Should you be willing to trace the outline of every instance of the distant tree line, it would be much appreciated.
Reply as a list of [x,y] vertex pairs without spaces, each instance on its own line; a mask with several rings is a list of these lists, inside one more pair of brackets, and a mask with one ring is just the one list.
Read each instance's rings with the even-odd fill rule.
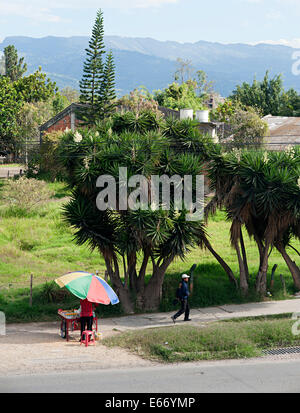
[[267,71],[262,81],[254,80],[252,84],[245,82],[241,85],[236,87],[232,94],[231,99],[239,102],[244,105],[256,108],[264,115],[283,116],[300,116],[300,96],[295,89],[292,88],[286,91],[284,90],[282,76],[278,75],[271,79],[269,77],[269,71]]

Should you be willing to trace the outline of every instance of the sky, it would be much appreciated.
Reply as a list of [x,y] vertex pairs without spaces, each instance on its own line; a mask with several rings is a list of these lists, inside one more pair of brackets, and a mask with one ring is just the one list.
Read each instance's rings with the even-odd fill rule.
[[90,36],[97,11],[100,7],[104,11],[105,34],[129,37],[151,37],[161,41],[169,40],[183,42],[196,42],[202,40],[226,43],[256,43],[264,41],[286,44],[300,49],[300,34],[299,30],[300,12],[300,0],[124,0],[0,0],[0,40],[9,36],[29,36],[33,37],[56,36]]

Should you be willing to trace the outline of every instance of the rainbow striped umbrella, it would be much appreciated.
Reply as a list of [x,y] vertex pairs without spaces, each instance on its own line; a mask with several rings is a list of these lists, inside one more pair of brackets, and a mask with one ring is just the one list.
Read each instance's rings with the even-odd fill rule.
[[96,303],[107,305],[111,304],[114,305],[119,303],[119,299],[116,294],[113,290],[107,283],[107,282],[98,276],[90,273],[84,272],[73,272],[65,275],[55,280],[55,281],[61,288],[65,287],[72,293],[77,297],[81,299],[86,299],[91,302]]

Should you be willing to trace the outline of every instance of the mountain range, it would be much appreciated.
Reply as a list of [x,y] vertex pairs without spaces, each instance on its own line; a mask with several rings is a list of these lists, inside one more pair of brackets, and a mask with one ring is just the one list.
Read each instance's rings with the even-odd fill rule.
[[[107,50],[112,50],[116,65],[116,85],[119,95],[123,95],[141,85],[145,86],[151,91],[164,88],[173,81],[177,66],[176,59],[179,58],[191,60],[195,70],[204,70],[208,75],[209,80],[213,81],[215,90],[224,96],[228,96],[237,85],[245,81],[252,82],[255,76],[258,80],[262,79],[266,71],[269,69],[271,77],[282,72],[285,88],[293,87],[300,93],[300,76],[295,76],[292,71],[294,49],[286,46],[266,44],[251,45],[245,44],[226,44],[203,41],[192,43],[181,43],[173,41],[160,41],[149,38],[131,38],[115,36],[106,36],[105,41]],[[20,56],[24,56],[27,64],[29,73],[34,72],[40,65],[46,74],[61,88],[68,86],[78,89],[78,83],[82,75],[83,62],[86,55],[85,50],[88,45],[89,37],[52,37],[36,38],[15,36],[17,37],[6,37],[0,45],[0,51],[11,44],[16,47]]]

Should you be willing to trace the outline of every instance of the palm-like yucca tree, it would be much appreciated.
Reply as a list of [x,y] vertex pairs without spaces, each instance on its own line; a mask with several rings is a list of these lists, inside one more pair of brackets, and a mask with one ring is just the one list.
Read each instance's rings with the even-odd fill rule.
[[236,200],[240,194],[239,182],[237,174],[241,153],[238,151],[234,151],[228,154],[224,153],[220,146],[216,146],[209,152],[209,161],[207,165],[208,176],[210,180],[211,189],[215,191],[214,196],[205,208],[205,215],[207,220],[211,214],[215,214],[217,209],[220,208],[227,210],[228,219],[232,221],[231,232],[231,242],[236,251],[240,270],[240,288],[243,294],[247,295],[248,291],[249,272],[248,269],[247,259],[242,230],[243,222],[242,217],[239,215],[240,211],[236,212],[231,211],[230,207]]
[[299,252],[292,244],[292,239],[300,239],[300,148],[294,148],[284,153],[278,154],[275,156],[272,154],[269,161],[273,164],[275,168],[283,169],[288,176],[284,184],[284,193],[285,195],[281,205],[282,208],[281,217],[277,227],[277,235],[274,244],[283,257],[293,277],[295,287],[300,291],[300,267],[292,260],[287,251],[288,248],[292,248],[300,256]]
[[[201,162],[202,166],[202,174],[209,177],[213,189],[217,187],[224,190],[224,182],[230,181],[227,175],[220,184],[220,176],[218,168],[223,164],[221,147],[213,143],[211,136],[202,134],[198,128],[198,122],[193,120],[180,120],[169,118],[165,123],[162,129],[164,135],[167,139],[172,149],[175,153],[180,153],[193,154],[198,163]],[[213,247],[208,237],[204,237],[201,243],[200,247],[208,250],[220,264],[227,275],[232,284],[238,287],[237,280],[232,270],[229,266]],[[215,202],[218,197],[219,191],[217,191],[215,196],[211,202],[209,202],[205,209],[206,217],[208,216],[209,212],[216,211],[216,208],[222,204],[222,200]],[[225,175],[232,171],[227,168]],[[215,162],[210,162],[213,158]]]
[[[190,250],[199,245],[203,247],[207,239],[204,222],[198,221],[186,221],[187,210],[178,211],[175,207],[173,199],[169,210],[164,210],[161,200],[157,210],[123,210],[118,202],[114,210],[99,211],[96,202],[99,191],[96,186],[98,177],[109,174],[115,178],[118,200],[119,190],[119,167],[127,167],[128,178],[142,173],[150,182],[150,176],[177,173],[181,176],[201,174],[202,164],[191,154],[177,153],[170,149],[168,140],[157,129],[143,133],[138,132],[138,128],[134,127],[135,132],[129,132],[127,127],[119,134],[114,132],[115,126],[108,122],[106,130],[103,126],[99,131],[81,130],[82,139],[70,132],[64,135],[59,151],[60,161],[69,172],[70,185],[74,191],[70,201],[64,208],[65,219],[75,230],[75,239],[79,245],[88,244],[93,250],[97,248],[104,258],[111,281],[119,296],[124,309],[131,313],[135,307],[146,310],[158,308],[160,301],[164,276],[169,266],[176,258],[183,259]],[[122,127],[118,118],[118,131]],[[150,271],[151,275],[149,279],[145,276]],[[143,124],[146,118],[142,118]]]
[[260,261],[256,284],[257,293],[266,293],[266,279],[270,250],[274,245],[281,252],[292,274],[296,288],[300,287],[299,269],[287,254],[286,249],[293,235],[298,237],[299,229],[299,154],[297,150],[289,153],[238,152],[225,155],[219,154],[212,160],[210,170],[213,184],[216,189],[216,194],[208,208],[208,212],[213,210],[216,206],[225,207],[228,215],[228,219],[232,221],[231,232],[231,241],[237,252],[240,269],[240,285],[243,292],[247,294],[249,274],[242,232],[242,227],[245,227],[250,237],[254,238],[259,250]]
[[[255,190],[252,192],[254,209],[253,220],[256,219],[256,227],[260,229],[253,232],[258,233],[259,239],[261,261],[256,286],[258,292],[265,292],[266,288],[266,277],[268,266],[268,260],[269,248],[276,246],[281,253],[287,264],[290,270],[294,280],[295,287],[300,290],[300,274],[299,269],[296,264],[292,262],[286,250],[288,243],[299,227],[299,204],[300,189],[298,185],[299,173],[297,157],[293,151],[288,153],[280,153],[262,154],[256,155],[256,162],[260,162],[260,167],[253,176],[252,180],[246,179],[247,173],[243,173],[245,186],[245,190],[255,179]],[[250,224],[252,228],[254,224]]]
[[112,128],[115,133],[119,134],[124,132],[139,133],[144,134],[148,132],[159,131],[163,124],[162,119],[159,114],[146,110],[139,113],[130,112],[119,112],[114,115],[113,118]]

